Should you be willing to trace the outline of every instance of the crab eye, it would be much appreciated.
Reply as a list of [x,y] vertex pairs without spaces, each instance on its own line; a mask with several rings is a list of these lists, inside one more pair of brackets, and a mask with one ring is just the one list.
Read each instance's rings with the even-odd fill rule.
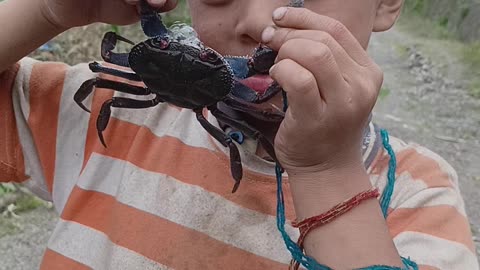
[[208,50],[204,51],[202,51],[199,56],[199,58],[203,61],[214,63],[219,59],[218,55],[215,52]]
[[152,39],[152,45],[160,49],[165,49],[169,47],[170,43],[168,40],[169,39],[159,38],[154,38],[156,39]]

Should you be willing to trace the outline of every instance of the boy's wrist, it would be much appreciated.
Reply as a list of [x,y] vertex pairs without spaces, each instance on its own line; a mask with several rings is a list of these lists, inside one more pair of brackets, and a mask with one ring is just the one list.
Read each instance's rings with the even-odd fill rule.
[[358,194],[359,193],[372,188],[372,184],[366,171],[362,164],[358,165],[352,164],[350,165],[317,172],[289,174],[289,181],[293,199],[298,219],[302,219],[317,215],[328,210],[335,205]]

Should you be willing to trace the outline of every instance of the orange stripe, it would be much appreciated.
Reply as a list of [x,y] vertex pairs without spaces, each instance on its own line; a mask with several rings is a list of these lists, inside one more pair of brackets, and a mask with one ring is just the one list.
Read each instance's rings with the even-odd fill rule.
[[21,182],[27,179],[25,173],[23,155],[19,140],[14,111],[12,96],[12,90],[14,85],[14,81],[20,67],[18,63],[14,65],[14,66],[0,74],[0,145],[0,182]]
[[[396,175],[400,175],[408,172],[411,175],[413,180],[421,180],[429,187],[452,187],[452,183],[448,174],[442,169],[437,161],[416,151],[415,149],[409,148],[396,153],[397,165]],[[373,165],[372,174],[380,174],[388,169],[389,156],[382,151],[382,156],[379,157]]]
[[93,191],[86,191],[78,187],[75,187],[62,214],[62,219],[76,222],[105,233],[113,243],[131,250],[168,267],[176,269],[227,269],[231,270],[238,269],[283,269],[286,265],[264,258],[216,240],[204,234],[118,202],[114,197]]
[[39,63],[34,65],[31,76],[30,83],[30,113],[28,121],[30,127],[32,131],[34,141],[39,154],[40,159],[47,186],[50,192],[52,192],[55,165],[56,151],[56,144],[58,124],[60,101],[63,88],[65,75],[67,66],[59,63]]
[[394,237],[403,232],[407,231],[423,233],[462,244],[475,253],[475,247],[472,239],[470,227],[467,219],[457,211],[454,207],[441,205],[443,206],[437,206],[409,209],[400,208],[391,212],[387,219],[387,223],[391,234]]
[[[231,175],[228,157],[223,153],[186,145],[176,138],[166,136],[159,138],[147,128],[113,118],[110,121],[108,127],[104,134],[108,146],[107,150],[102,146],[98,138],[95,123],[101,103],[111,97],[111,91],[98,90],[95,95],[92,110],[92,116],[90,120],[86,144],[84,167],[93,152],[130,162],[146,170],[169,175],[185,183],[200,186],[209,191],[220,195],[226,199],[247,208],[272,216],[276,215],[276,194],[277,190],[275,181],[273,177],[258,174],[244,169],[244,178],[239,190],[234,194],[229,193],[234,183]],[[284,189],[287,220],[293,220],[295,216],[289,185],[285,183]]]
[[40,265],[40,270],[63,270],[67,269],[72,270],[90,270],[91,268],[84,265],[49,249],[47,249],[44,255],[41,266]]

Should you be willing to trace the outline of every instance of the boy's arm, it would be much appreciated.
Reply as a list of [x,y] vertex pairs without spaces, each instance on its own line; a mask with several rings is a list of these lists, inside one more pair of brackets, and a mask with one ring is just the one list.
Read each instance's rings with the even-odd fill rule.
[[14,63],[55,36],[62,32],[58,27],[54,25],[42,15],[41,1],[35,0],[7,0],[0,3],[0,29],[0,35],[2,38],[2,42],[0,42],[0,74]]
[[[0,73],[17,61],[41,45],[62,32],[72,27],[85,25],[96,22],[102,22],[121,25],[135,23],[139,18],[136,6],[140,0],[85,0],[81,1],[75,0],[8,0],[0,2],[0,36],[3,40],[0,44]],[[165,11],[173,9],[176,6],[177,0],[148,0],[149,4],[161,11]]]
[[[288,8],[285,13],[278,9],[274,12],[274,21],[278,28],[267,28],[262,35],[262,41],[279,53],[275,64],[270,71],[271,76],[280,84],[287,94],[289,107],[275,138],[275,148],[277,157],[288,174],[295,210],[299,221],[324,213],[334,206],[372,187],[362,161],[361,146],[363,131],[375,102],[383,80],[383,74],[349,30],[339,22],[306,9]],[[379,204],[376,200],[371,199],[366,201],[329,223],[314,230],[307,235],[304,244],[306,253],[321,263],[335,269],[352,269],[375,265],[402,266],[402,261],[389,232]]]
[[[263,31],[263,42],[279,51],[277,62],[270,72],[288,94],[289,109],[277,134],[275,143],[277,156],[288,173],[297,219],[301,220],[324,213],[335,205],[373,187],[359,153],[362,130],[374,104],[382,82],[381,72],[347,29],[337,21],[303,9],[291,8],[278,19],[273,18],[278,28]],[[353,269],[374,265],[403,266],[399,254],[423,265],[420,269],[478,269],[468,224],[454,174],[447,163],[422,149],[407,157],[401,152],[396,152],[398,168],[394,194],[390,206],[394,209],[385,222],[378,201],[372,199],[364,202],[325,225],[319,227],[308,234],[304,243],[306,253],[319,262],[335,269]],[[385,153],[386,166],[380,173],[380,183],[384,183],[388,169],[389,156]]]

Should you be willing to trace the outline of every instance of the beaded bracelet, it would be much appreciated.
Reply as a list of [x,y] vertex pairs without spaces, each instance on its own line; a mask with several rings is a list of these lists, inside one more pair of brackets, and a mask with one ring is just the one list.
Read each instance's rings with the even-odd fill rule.
[[[285,213],[285,206],[282,182],[282,177],[283,169],[278,163],[275,169],[277,183],[277,227],[286,245],[294,260],[300,263],[309,270],[332,270],[332,268],[319,263],[304,253],[294,241],[290,238],[285,229],[285,224],[286,220]],[[386,219],[388,212],[388,208],[393,192],[395,180],[396,162],[395,154],[389,142],[389,136],[387,130],[381,130],[383,145],[390,157],[387,179],[387,185],[380,199],[380,203],[383,213]],[[358,270],[417,270],[419,269],[417,264],[409,258],[401,257],[404,267],[397,267],[378,265],[371,266],[355,269]]]
[[[300,222],[296,221],[292,222],[292,226],[300,229],[300,235],[297,244],[303,252],[304,246],[304,241],[307,235],[313,230],[321,226],[329,223],[338,217],[346,213],[352,209],[357,206],[362,202],[369,199],[377,198],[380,194],[378,188],[372,188],[358,194],[353,197],[338,204],[326,212],[320,215],[308,218]],[[290,269],[297,270],[301,264],[293,259],[290,264]]]

